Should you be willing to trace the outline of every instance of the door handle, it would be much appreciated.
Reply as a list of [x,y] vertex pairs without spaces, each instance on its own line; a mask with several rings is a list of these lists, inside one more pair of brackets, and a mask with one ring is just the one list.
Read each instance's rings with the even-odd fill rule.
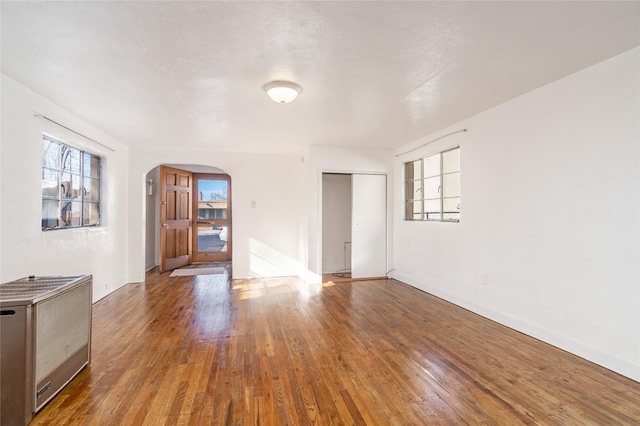
[[169,226],[166,222],[161,225],[161,226],[166,229],[170,228],[169,227]]

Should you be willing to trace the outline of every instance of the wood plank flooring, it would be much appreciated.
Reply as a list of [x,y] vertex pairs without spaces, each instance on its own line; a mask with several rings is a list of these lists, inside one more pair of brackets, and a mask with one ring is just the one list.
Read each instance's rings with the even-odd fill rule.
[[32,425],[401,425],[500,425],[534,424],[623,425],[640,424],[640,384],[393,280],[347,282],[323,286],[306,286],[294,278],[229,281],[225,275],[168,278],[168,273],[149,272],[145,283],[127,285],[94,305],[93,362],[34,418]]

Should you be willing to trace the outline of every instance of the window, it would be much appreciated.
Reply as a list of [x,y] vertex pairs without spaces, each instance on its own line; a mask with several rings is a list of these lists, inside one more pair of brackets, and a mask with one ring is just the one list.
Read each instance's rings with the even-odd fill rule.
[[100,223],[100,157],[86,153],[47,136],[43,134],[42,189],[42,230],[95,226]]
[[405,220],[415,220],[453,222],[460,222],[460,147],[452,149],[411,162],[405,163]]

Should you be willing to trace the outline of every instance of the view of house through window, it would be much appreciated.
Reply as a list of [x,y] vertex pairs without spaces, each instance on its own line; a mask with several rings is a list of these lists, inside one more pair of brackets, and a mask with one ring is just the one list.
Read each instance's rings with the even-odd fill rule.
[[100,157],[86,153],[47,136],[43,134],[42,189],[42,230],[69,228],[98,225],[100,221]]
[[434,154],[405,164],[405,220],[460,222],[460,147]]
[[227,245],[228,239],[228,210],[229,182],[227,177],[221,177],[214,175],[196,175],[196,184],[198,198],[197,203],[197,223],[196,221],[197,237],[196,254],[201,253],[207,253],[226,252],[228,249]]

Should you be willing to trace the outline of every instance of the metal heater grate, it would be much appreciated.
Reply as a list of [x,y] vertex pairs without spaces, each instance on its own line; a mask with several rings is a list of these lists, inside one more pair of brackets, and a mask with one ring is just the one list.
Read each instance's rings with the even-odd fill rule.
[[87,275],[71,276],[27,277],[0,285],[0,346],[1,352],[0,369],[0,388],[2,424],[28,424],[34,414],[38,411],[66,385],[90,361],[92,277]]

